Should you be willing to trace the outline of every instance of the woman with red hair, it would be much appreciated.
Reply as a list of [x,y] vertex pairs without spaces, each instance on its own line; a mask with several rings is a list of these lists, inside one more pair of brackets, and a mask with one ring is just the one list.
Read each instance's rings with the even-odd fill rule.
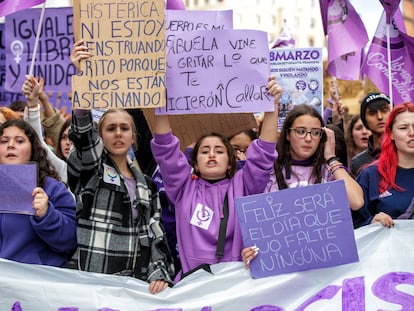
[[388,117],[384,133],[382,145],[381,154],[378,160],[364,169],[360,174],[357,179],[363,190],[365,203],[363,209],[358,211],[360,218],[354,222],[354,226],[357,227],[372,223],[379,222],[386,227],[392,227],[394,223],[393,219],[402,218],[413,218],[414,214],[414,107],[414,103],[405,103],[395,107]]

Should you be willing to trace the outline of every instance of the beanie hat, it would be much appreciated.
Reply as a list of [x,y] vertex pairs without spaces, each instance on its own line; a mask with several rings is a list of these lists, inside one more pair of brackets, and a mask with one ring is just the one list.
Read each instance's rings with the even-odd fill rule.
[[385,102],[384,103],[389,105],[390,101],[389,97],[382,93],[376,92],[372,92],[367,95],[362,101],[360,111],[360,117],[362,122],[367,129],[369,129],[365,117],[367,108],[372,104],[375,103]]

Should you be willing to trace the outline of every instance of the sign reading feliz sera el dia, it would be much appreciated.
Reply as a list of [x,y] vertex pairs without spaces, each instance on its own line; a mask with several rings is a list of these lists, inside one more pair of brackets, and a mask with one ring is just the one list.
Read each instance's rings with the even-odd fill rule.
[[251,246],[256,245],[259,249],[258,256],[250,264],[251,275],[255,278],[320,268],[330,267],[358,261],[358,256],[348,200],[343,180],[330,182],[243,197],[234,199],[245,246]]

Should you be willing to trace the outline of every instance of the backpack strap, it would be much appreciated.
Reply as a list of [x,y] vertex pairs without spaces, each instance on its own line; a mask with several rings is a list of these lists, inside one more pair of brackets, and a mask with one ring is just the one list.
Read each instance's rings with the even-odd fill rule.
[[[223,208],[223,217],[220,222],[219,231],[216,249],[216,258],[221,259],[224,255],[224,248],[225,244],[226,232],[228,222],[229,214],[228,197],[227,192],[224,199]],[[209,264],[203,263],[205,264],[201,264],[194,268],[186,272],[181,275],[180,279],[182,279],[195,272],[202,269],[203,270],[209,273],[212,273],[211,269]]]
[[223,208],[223,217],[220,222],[219,232],[218,236],[216,252],[216,257],[219,259],[223,257],[224,255],[224,250],[226,235],[226,231],[228,222],[229,214],[228,197],[227,192],[224,199]]

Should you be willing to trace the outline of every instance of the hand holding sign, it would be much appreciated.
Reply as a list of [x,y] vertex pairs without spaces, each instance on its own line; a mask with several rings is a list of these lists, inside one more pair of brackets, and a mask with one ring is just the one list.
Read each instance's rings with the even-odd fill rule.
[[75,42],[72,49],[70,56],[70,59],[72,63],[76,68],[79,72],[81,69],[80,62],[85,59],[89,59],[92,55],[88,50],[89,49],[85,46],[84,45],[84,41],[82,40],[78,40],[80,41]]
[[45,191],[40,187],[36,187],[33,191],[32,196],[33,194],[33,208],[35,212],[35,216],[40,217],[40,218],[45,216],[47,212],[48,208],[48,197]]
[[242,258],[248,268],[250,264],[251,275],[256,278],[286,273],[334,266],[358,261],[350,211],[343,180],[321,184],[238,198],[235,201],[245,245],[256,246],[243,249]]
[[0,174],[2,177],[0,180],[0,196],[2,199],[2,203],[0,206],[0,213],[10,213],[35,214],[32,205],[32,193],[36,186],[37,180],[37,166],[34,164],[23,164],[19,165],[11,164],[0,164]]
[[167,64],[168,69],[166,79],[168,92],[166,106],[155,109],[158,114],[189,114],[273,111],[272,98],[267,94],[265,86],[261,81],[265,81],[270,72],[268,57],[268,49],[267,34],[261,31],[247,30],[226,30],[183,32],[178,39],[167,37],[166,42]]

